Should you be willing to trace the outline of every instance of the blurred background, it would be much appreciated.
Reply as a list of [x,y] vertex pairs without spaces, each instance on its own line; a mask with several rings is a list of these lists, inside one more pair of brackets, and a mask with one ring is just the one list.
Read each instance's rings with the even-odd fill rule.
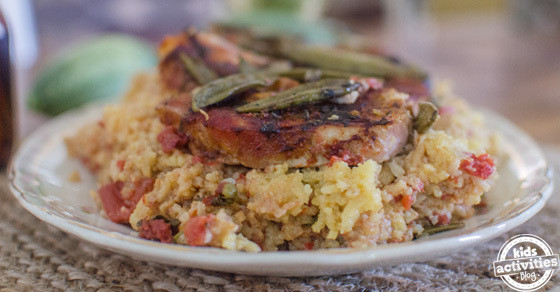
[[362,35],[364,39],[425,68],[437,79],[450,79],[458,95],[481,107],[487,107],[509,118],[539,141],[560,146],[560,0],[507,1],[493,0],[347,0],[343,1],[315,0],[161,0],[96,0],[0,0],[0,7],[11,30],[12,46],[12,72],[15,77],[14,97],[17,101],[17,133],[21,138],[46,120],[48,116],[29,109],[26,101],[38,77],[62,54],[70,54],[67,48],[92,37],[117,32],[130,34],[145,41],[154,48],[165,35],[176,33],[189,26],[204,28],[214,21],[225,21],[253,27],[269,26],[291,33],[302,34],[308,41],[328,43],[341,40],[351,43],[356,39],[352,35]]

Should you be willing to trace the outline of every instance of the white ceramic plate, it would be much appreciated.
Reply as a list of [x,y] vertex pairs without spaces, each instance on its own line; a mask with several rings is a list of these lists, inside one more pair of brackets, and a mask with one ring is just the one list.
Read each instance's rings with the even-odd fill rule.
[[[551,193],[551,173],[543,155],[532,139],[509,122],[493,113],[485,113],[489,126],[503,134],[505,150],[510,159],[499,169],[500,176],[495,187],[488,195],[490,208],[487,213],[466,220],[464,228],[437,234],[407,243],[390,244],[368,249],[338,249],[311,251],[248,253],[210,248],[200,248],[154,242],[138,238],[132,229],[113,223],[99,215],[88,192],[96,187],[94,177],[76,161],[68,158],[63,141],[64,137],[70,135],[87,122],[95,120],[101,116],[101,106],[90,106],[61,116],[48,122],[25,140],[13,158],[10,173],[12,192],[19,202],[30,212],[42,220],[78,237],[107,249],[141,259],[173,265],[245,274],[294,276],[334,274],[355,271],[378,265],[391,265],[428,259],[445,255],[488,240],[498,236],[528,220],[542,208]],[[78,168],[83,180],[79,183],[69,183],[68,176]]]

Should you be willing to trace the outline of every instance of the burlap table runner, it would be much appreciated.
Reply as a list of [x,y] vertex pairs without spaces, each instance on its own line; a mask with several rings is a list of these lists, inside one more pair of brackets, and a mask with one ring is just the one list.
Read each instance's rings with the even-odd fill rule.
[[[376,267],[364,272],[346,275],[298,278],[246,276],[175,267],[135,260],[126,256],[101,249],[40,221],[20,207],[9,192],[7,178],[2,174],[0,180],[0,285],[1,291],[20,290],[45,291],[54,290],[81,291],[111,291],[115,290],[136,291],[173,291],[196,290],[210,291],[233,290],[274,291],[285,290],[303,291],[316,290],[332,291],[343,290],[431,291],[448,290],[467,290],[471,291],[510,290],[500,279],[493,276],[492,264],[502,244],[513,235],[524,233],[534,234],[545,239],[557,254],[560,250],[560,214],[559,191],[554,191],[552,198],[542,211],[528,222],[506,234],[486,243],[475,246],[463,252],[419,263],[412,263],[389,267]],[[548,289],[560,284],[560,277],[557,272],[546,287]],[[548,155],[560,165],[560,153],[548,151]],[[556,175],[556,185],[560,185],[560,179]]]

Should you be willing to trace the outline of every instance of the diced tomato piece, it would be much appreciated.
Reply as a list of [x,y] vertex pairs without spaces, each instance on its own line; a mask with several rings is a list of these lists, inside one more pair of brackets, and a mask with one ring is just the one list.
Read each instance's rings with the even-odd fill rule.
[[120,182],[111,183],[104,186],[100,188],[98,192],[99,194],[105,211],[110,220],[117,223],[127,223],[130,215],[130,210],[125,206],[124,201],[121,195],[121,190],[125,183],[118,181]]
[[147,177],[138,180],[134,182],[135,187],[134,192],[132,196],[129,200],[126,200],[133,204],[129,204],[132,209],[134,209],[137,204],[143,196],[145,194],[153,190],[154,182],[155,181],[151,178]]
[[161,146],[163,151],[166,153],[171,153],[175,149],[180,147],[185,146],[188,141],[188,137],[177,132],[173,126],[168,126],[158,135],[157,139]]
[[401,199],[401,203],[405,210],[409,210],[412,206],[413,202],[413,200],[412,196],[407,195],[403,195]]
[[474,176],[479,177],[483,179],[487,179],[495,170],[494,162],[492,157],[485,153],[478,156],[472,154],[467,158],[462,160],[460,165],[460,169]]
[[304,247],[308,250],[312,250],[314,247],[314,242],[312,241],[308,242],[307,241],[304,245]]
[[156,219],[154,220],[149,220],[143,221],[139,231],[139,237],[151,240],[159,241],[163,243],[172,243],[172,236],[171,225],[162,219]]
[[444,226],[449,224],[450,222],[450,218],[445,214],[438,214],[438,225],[442,225]]
[[125,160],[118,160],[116,163],[117,166],[120,171],[123,171],[125,163],[126,163]]
[[210,214],[203,216],[197,216],[189,219],[184,225],[183,230],[187,243],[192,246],[201,246],[208,243],[212,240],[212,235],[209,229],[210,224],[215,220],[215,215]]
[[153,189],[153,179],[149,178],[144,178],[134,182],[135,187],[134,192],[129,199],[124,199],[121,193],[124,183],[119,181],[119,182],[110,183],[100,188],[98,192],[99,194],[105,211],[110,220],[117,223],[127,224],[129,220],[130,215],[143,195]]

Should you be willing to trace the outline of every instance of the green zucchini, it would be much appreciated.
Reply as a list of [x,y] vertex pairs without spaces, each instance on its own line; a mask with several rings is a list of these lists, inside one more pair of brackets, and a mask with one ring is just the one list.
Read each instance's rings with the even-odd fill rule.
[[91,39],[73,46],[66,50],[49,64],[44,69],[37,77],[27,101],[28,107],[51,116],[57,115],[65,111],[95,100],[114,98],[122,94],[127,88],[133,76],[142,71],[151,70],[157,63],[157,58],[154,48],[148,44],[131,36],[114,34]]

